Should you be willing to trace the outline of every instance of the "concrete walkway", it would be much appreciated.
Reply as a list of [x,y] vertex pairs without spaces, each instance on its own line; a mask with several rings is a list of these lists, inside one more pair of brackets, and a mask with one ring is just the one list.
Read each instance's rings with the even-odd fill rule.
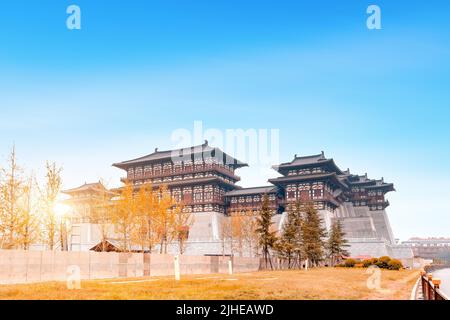
[[422,285],[422,281],[419,280],[419,283],[417,287],[416,294],[416,299],[414,300],[424,300]]

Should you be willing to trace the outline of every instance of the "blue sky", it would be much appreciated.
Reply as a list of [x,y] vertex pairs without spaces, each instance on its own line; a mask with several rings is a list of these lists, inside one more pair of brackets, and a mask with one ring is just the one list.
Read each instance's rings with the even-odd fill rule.
[[[280,129],[280,161],[290,161],[294,155],[316,154],[323,150],[343,168],[395,183],[397,192],[388,194],[391,205],[388,210],[395,235],[403,240],[411,236],[450,236],[450,151],[449,147],[450,127],[450,3],[446,1],[356,1],[172,0],[151,1],[18,0],[2,2],[0,11],[0,164],[15,142],[21,164],[29,170],[42,168],[46,158],[64,166],[64,183],[67,188],[102,178],[117,186],[122,172],[111,167],[111,163],[151,153],[155,147],[166,149],[172,148],[171,133],[178,128],[192,129],[195,120],[202,121],[205,128],[230,129]],[[247,167],[239,172],[244,186],[265,184],[273,172]],[[82,15],[82,29],[70,31],[66,27],[66,7],[72,4],[80,5]],[[382,30],[368,30],[366,9],[369,4],[379,4],[382,15]]]

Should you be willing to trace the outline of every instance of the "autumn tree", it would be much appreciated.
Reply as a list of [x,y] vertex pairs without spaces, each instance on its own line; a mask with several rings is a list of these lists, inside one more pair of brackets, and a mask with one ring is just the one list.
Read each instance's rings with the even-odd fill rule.
[[257,214],[250,210],[249,210],[244,213],[241,229],[242,227],[242,232],[243,236],[244,244],[248,251],[250,257],[254,256],[254,251],[257,251],[258,243],[258,236],[256,231],[257,227]]
[[245,239],[245,235],[244,222],[246,219],[245,213],[241,213],[237,212],[239,213],[235,213],[230,216],[231,222],[231,230],[233,234],[234,244],[238,252],[241,257],[243,256],[244,243]]
[[106,183],[102,180],[101,180],[95,197],[92,201],[91,221],[97,225],[100,234],[101,242],[101,250],[106,252],[107,248],[107,241],[111,235],[112,227],[113,213],[115,209],[113,200],[114,194],[106,188]]
[[256,237],[256,219],[250,210],[246,212],[232,212],[224,219],[221,225],[222,229],[223,252],[225,253],[225,248],[228,244],[230,255],[234,255],[236,251],[241,256],[243,256],[245,248],[253,248]]
[[121,249],[128,252],[131,248],[131,237],[135,227],[134,221],[138,211],[139,207],[136,199],[134,195],[134,187],[132,183],[127,182],[122,189],[117,201],[116,201],[112,211],[112,221],[116,228],[117,232],[120,236],[121,245]]
[[349,254],[346,248],[349,247],[348,242],[345,238],[345,234],[342,229],[342,226],[339,220],[335,219],[332,224],[329,239],[328,237],[327,247],[330,260],[332,266],[335,266],[339,259],[343,256],[348,256]]
[[24,186],[23,171],[17,164],[15,147],[13,147],[8,160],[8,167],[1,171],[2,178],[1,182],[0,223],[0,235],[1,237],[0,248],[8,249],[12,249],[17,247],[19,243],[18,236],[21,223],[21,212],[19,204],[20,198],[23,193]]
[[44,227],[43,232],[44,239],[50,251],[55,248],[56,237],[59,232],[63,232],[63,230],[59,230],[58,221],[54,208],[61,190],[62,182],[61,176],[62,168],[57,166],[56,163],[52,163],[46,162],[45,186],[40,190],[43,216],[43,223]]
[[276,241],[276,232],[272,228],[272,220],[273,213],[270,207],[268,195],[264,195],[260,212],[259,216],[257,220],[257,226],[256,231],[259,237],[259,242],[266,269],[269,263],[272,270],[273,268],[272,262],[270,258],[270,250],[273,249],[274,245]]
[[188,239],[189,235],[189,230],[191,226],[192,226],[194,222],[194,218],[191,212],[187,211],[182,203],[177,203],[174,208],[173,212],[175,216],[174,225],[174,231],[177,241],[180,255],[184,253],[186,248],[186,243]]
[[168,246],[173,240],[177,235],[174,231],[174,227],[176,224],[176,218],[175,211],[177,203],[172,197],[166,185],[163,185],[159,187],[156,199],[157,199],[155,207],[155,218],[154,220],[157,232],[159,237],[160,253],[167,253]]
[[223,256],[225,256],[228,246],[228,251],[231,256],[235,255],[234,254],[234,235],[232,225],[232,219],[230,218],[231,214],[230,216],[224,218],[222,224],[221,223],[222,243],[222,252]]
[[152,212],[151,208],[148,208],[149,197],[153,196],[152,195],[152,191],[147,185],[142,185],[135,196],[136,206],[136,211],[134,219],[133,218],[134,227],[132,230],[131,239],[132,243],[138,245],[141,249],[142,252],[144,252],[146,247],[149,236],[149,225],[147,209],[150,209],[150,213]]
[[18,242],[21,248],[25,250],[29,249],[31,244],[35,242],[39,238],[40,226],[39,219],[37,215],[37,209],[38,209],[35,197],[34,196],[36,189],[36,185],[34,177],[30,176],[27,181],[24,185],[20,203],[19,211],[20,221],[18,231]]

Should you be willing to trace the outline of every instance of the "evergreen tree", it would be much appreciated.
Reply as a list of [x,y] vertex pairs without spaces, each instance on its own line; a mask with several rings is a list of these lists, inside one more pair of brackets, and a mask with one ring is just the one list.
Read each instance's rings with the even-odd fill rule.
[[312,265],[316,265],[323,260],[324,254],[325,243],[324,239],[326,236],[326,229],[322,227],[322,220],[319,215],[317,210],[311,204],[307,204],[304,213],[304,217],[302,225],[303,245],[305,256]]
[[287,221],[284,223],[281,237],[276,243],[276,249],[280,257],[286,260],[288,264],[288,268],[292,268],[298,263],[300,263],[303,251],[303,244],[301,232],[302,214],[300,208],[300,204],[296,203],[295,205],[290,204],[287,214]]
[[273,248],[276,241],[276,232],[272,230],[272,220],[271,222],[272,215],[272,211],[270,208],[268,195],[264,195],[261,208],[260,215],[257,220],[257,226],[256,231],[258,235],[259,239],[259,244],[262,251],[262,255],[265,263],[265,268],[267,268],[269,263],[271,268],[273,269],[272,262],[270,258],[270,250]]
[[294,252],[295,256],[295,261],[298,265],[300,268],[305,255],[305,250],[303,236],[304,213],[302,209],[301,201],[299,199],[295,204],[293,208],[294,208],[294,215],[295,221],[294,223],[297,230],[296,236],[294,240],[295,240]]
[[340,257],[349,255],[345,248],[349,246],[348,242],[345,238],[345,233],[343,232],[341,224],[339,220],[334,220],[331,228],[331,232],[328,241],[327,247],[332,266],[334,266],[337,262]]

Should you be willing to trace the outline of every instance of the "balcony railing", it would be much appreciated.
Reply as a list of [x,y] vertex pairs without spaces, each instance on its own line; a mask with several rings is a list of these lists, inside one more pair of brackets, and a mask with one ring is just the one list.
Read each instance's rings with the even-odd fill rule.
[[233,171],[228,169],[220,165],[215,164],[211,165],[199,165],[188,168],[185,168],[180,170],[176,169],[172,170],[162,170],[158,174],[150,173],[146,173],[130,175],[125,178],[121,178],[124,180],[155,179],[158,178],[162,178],[172,176],[189,174],[202,173],[208,172],[213,170],[228,176],[232,178],[237,181],[239,181],[241,177],[236,176]]

